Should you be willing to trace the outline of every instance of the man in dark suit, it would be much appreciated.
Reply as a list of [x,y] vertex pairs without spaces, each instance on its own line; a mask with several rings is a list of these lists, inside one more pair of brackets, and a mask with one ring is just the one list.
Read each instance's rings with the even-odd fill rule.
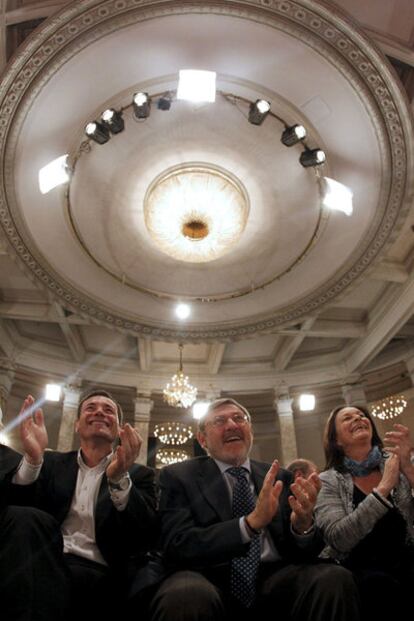
[[[78,601],[82,601],[82,618],[88,619],[91,614],[104,620],[120,610],[127,595],[128,581],[145,568],[146,556],[154,537],[156,525],[154,476],[151,469],[134,463],[139,453],[142,440],[136,431],[128,424],[122,425],[122,409],[107,391],[97,390],[86,395],[80,400],[76,430],[80,438],[80,450],[66,453],[44,451],[47,443],[47,435],[41,411],[35,408],[33,397],[28,396],[22,408],[21,439],[26,454],[14,481],[35,489],[35,505],[55,517],[60,526],[64,542],[64,558],[71,577],[72,599],[72,614],[79,617]],[[114,449],[114,443],[119,439],[120,444]]]
[[[61,555],[62,539],[57,523],[52,517],[35,508],[14,506],[11,491],[11,479],[23,456],[4,444],[0,444],[0,594],[2,613],[8,621],[54,621],[63,616],[67,603],[66,574]],[[50,583],[45,584],[44,575],[51,575]]]
[[219,621],[226,618],[253,618],[253,614],[263,615],[267,611],[274,611],[275,619],[300,621],[355,621],[359,618],[355,587],[351,574],[341,567],[315,561],[324,544],[313,522],[313,510],[320,485],[317,473],[307,479],[299,478],[294,482],[291,473],[281,469],[276,461],[270,465],[248,459],[253,439],[250,415],[245,408],[232,399],[219,399],[212,403],[199,425],[198,439],[209,455],[163,468],[160,478],[161,491],[160,508],[163,550],[170,575],[162,584],[153,600],[151,609],[152,621]]

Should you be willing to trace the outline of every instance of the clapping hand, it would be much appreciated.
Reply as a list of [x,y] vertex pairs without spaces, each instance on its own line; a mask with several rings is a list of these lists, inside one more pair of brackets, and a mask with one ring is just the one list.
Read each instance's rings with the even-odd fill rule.
[[116,482],[123,477],[130,467],[133,465],[139,454],[142,443],[142,439],[138,432],[127,422],[120,430],[119,435],[121,444],[115,450],[113,458],[106,471],[107,478],[111,481]]
[[290,487],[293,494],[288,499],[292,511],[291,516],[291,521],[293,529],[300,535],[310,529],[313,523],[313,513],[318,493],[321,488],[321,483],[317,473],[312,473],[308,478],[298,477]]
[[29,394],[25,400],[18,416],[20,434],[21,440],[25,455],[26,460],[33,465],[39,465],[42,461],[44,452],[48,442],[48,436],[44,421],[43,413],[40,408],[35,408],[35,399]]

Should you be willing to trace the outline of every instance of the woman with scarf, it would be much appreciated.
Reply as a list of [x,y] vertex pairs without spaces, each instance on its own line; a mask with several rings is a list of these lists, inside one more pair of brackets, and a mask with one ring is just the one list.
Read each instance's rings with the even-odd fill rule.
[[412,446],[408,428],[402,425],[394,425],[394,429],[385,435],[387,447],[383,445],[369,412],[363,407],[341,406],[334,409],[328,419],[324,434],[324,445],[326,460],[326,470],[320,475],[322,486],[315,509],[316,521],[324,536],[327,545],[323,555],[336,561],[352,571],[360,592],[362,619],[388,620],[391,614],[396,618],[406,610],[414,584],[414,502],[412,490],[414,486],[414,466],[411,461]]

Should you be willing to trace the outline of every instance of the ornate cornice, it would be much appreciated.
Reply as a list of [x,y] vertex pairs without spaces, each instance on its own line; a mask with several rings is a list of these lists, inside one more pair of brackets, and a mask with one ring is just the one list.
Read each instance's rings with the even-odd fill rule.
[[[0,190],[0,223],[10,244],[11,254],[18,256],[27,273],[65,306],[97,323],[118,328],[140,336],[165,340],[220,341],[239,339],[274,330],[314,313],[343,293],[371,268],[395,238],[406,215],[413,192],[413,130],[411,116],[403,93],[385,59],[368,38],[337,10],[314,0],[284,1],[264,0],[206,2],[118,0],[87,0],[81,3],[74,3],[46,21],[23,45],[4,75],[0,87],[0,145],[3,179]],[[18,212],[14,188],[14,156],[20,130],[32,103],[53,75],[59,72],[63,65],[81,50],[110,33],[138,22],[166,15],[178,15],[192,13],[220,14],[261,23],[297,38],[318,52],[344,75],[365,106],[375,128],[384,172],[379,203],[368,233],[351,258],[345,263],[341,272],[310,295],[270,316],[256,317],[250,321],[210,324],[182,330],[173,325],[161,326],[150,322],[140,323],[104,307],[63,280],[31,244],[30,237]]]

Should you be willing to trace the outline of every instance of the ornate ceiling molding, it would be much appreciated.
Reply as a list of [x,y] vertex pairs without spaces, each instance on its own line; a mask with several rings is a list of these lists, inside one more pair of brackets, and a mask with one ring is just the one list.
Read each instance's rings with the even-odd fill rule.
[[[0,147],[3,165],[3,180],[0,190],[0,223],[10,245],[10,254],[17,256],[31,277],[68,308],[98,323],[127,331],[136,335],[165,340],[230,341],[274,330],[281,326],[294,323],[313,313],[342,294],[375,264],[395,238],[403,222],[413,195],[413,130],[411,116],[405,97],[385,59],[365,36],[344,15],[315,0],[290,1],[252,0],[241,3],[229,0],[218,3],[171,1],[110,0],[106,1],[90,0],[70,6],[48,20],[25,43],[5,73],[0,88]],[[144,324],[99,305],[92,298],[80,293],[58,275],[33,245],[18,210],[14,187],[14,155],[21,128],[32,103],[53,75],[59,72],[65,63],[82,49],[113,32],[141,21],[168,15],[190,14],[192,13],[222,14],[262,23],[295,37],[318,52],[344,75],[368,111],[375,129],[384,171],[379,204],[368,234],[360,243],[357,251],[343,266],[341,272],[310,295],[270,316],[256,317],[250,321],[194,326],[185,330],[173,325],[159,326],[149,321]]]

